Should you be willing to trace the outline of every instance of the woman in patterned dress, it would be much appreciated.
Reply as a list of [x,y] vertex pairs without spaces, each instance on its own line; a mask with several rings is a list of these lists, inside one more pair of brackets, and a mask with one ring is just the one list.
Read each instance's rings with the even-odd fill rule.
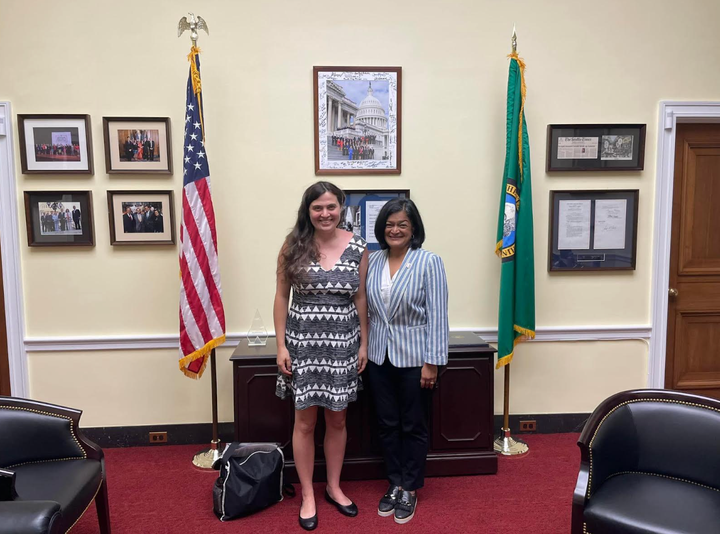
[[[345,196],[341,189],[328,182],[318,182],[305,190],[294,228],[286,238],[278,258],[277,283],[274,305],[274,323],[276,333],[285,332],[285,336],[277,336],[277,364],[279,369],[276,393],[280,398],[292,398],[295,406],[295,422],[293,432],[293,454],[302,489],[302,500],[299,518],[300,525],[307,530],[315,529],[318,523],[312,483],[314,460],[314,431],[319,407],[324,408],[326,427],[324,446],[327,470],[326,499],[345,515],[355,517],[358,507],[344,494],[339,485],[347,437],[345,422],[348,403],[357,399],[359,376],[367,362],[367,308],[365,292],[367,257],[365,240],[338,227]],[[289,307],[291,287],[293,291],[292,303]]]

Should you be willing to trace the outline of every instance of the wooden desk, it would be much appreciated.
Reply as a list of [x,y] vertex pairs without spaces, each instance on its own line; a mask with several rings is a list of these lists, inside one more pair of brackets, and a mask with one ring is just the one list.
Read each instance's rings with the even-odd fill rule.
[[[429,450],[426,472],[427,476],[490,474],[497,473],[497,457],[493,449],[493,416],[494,410],[493,379],[495,350],[473,333],[451,334],[448,365],[439,370],[439,387],[434,393],[430,425]],[[275,396],[276,364],[276,343],[274,338],[269,338],[266,347],[249,347],[243,339],[232,354],[235,422],[235,440],[246,442],[276,442],[282,444],[286,460],[286,476],[289,481],[298,481],[292,458],[292,433],[294,410],[292,401],[284,401]],[[385,478],[384,469],[370,392],[365,380],[365,390],[359,393],[357,402],[350,403],[347,416],[348,441],[342,477],[349,480]],[[316,430],[316,449],[315,480],[324,480],[325,470],[323,451],[324,418],[319,415]]]

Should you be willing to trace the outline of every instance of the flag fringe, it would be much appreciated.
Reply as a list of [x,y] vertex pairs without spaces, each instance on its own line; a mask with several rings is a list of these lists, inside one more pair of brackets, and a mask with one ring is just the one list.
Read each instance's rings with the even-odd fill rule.
[[502,245],[502,240],[501,240],[497,242],[495,249],[495,254],[499,257],[501,257]]
[[514,353],[514,351],[500,359],[498,359],[495,370],[499,369],[505,365],[507,365],[511,363]]
[[[517,325],[513,325],[513,329],[517,332],[529,339],[535,339],[535,331],[530,329],[525,328]],[[524,340],[519,337],[515,339],[515,344]]]
[[203,356],[204,358],[203,364],[197,373],[193,373],[193,372],[184,367],[181,367],[181,370],[185,376],[197,380],[199,380],[202,376],[206,367],[209,359],[207,354]]
[[179,360],[179,368],[188,377],[199,379],[201,376],[207,364],[207,358],[205,361],[199,372],[196,374],[186,369],[186,366],[195,360],[205,356],[212,350],[223,344],[226,339],[226,335],[224,334],[219,337],[212,340],[207,343],[203,347],[184,357]]
[[[513,325],[513,330],[521,335],[514,338],[513,344],[513,348],[518,344],[529,339],[534,339],[536,334],[534,330],[531,330],[517,325]],[[511,363],[514,354],[514,350],[506,356],[499,358],[495,370],[499,369],[503,366]]]

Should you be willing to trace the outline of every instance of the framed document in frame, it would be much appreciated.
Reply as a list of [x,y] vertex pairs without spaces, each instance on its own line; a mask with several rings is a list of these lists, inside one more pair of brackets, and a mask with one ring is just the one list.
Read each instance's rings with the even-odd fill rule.
[[550,124],[547,130],[547,145],[546,168],[547,172],[566,171],[641,171],[644,167],[644,157],[646,124]]
[[340,227],[364,238],[370,251],[380,250],[380,245],[375,236],[374,229],[375,221],[380,210],[388,201],[397,198],[410,198],[410,190],[345,190],[346,198],[340,218]]
[[548,271],[589,271],[634,270],[636,266],[638,203],[639,190],[577,190],[575,191],[550,191],[550,202]]

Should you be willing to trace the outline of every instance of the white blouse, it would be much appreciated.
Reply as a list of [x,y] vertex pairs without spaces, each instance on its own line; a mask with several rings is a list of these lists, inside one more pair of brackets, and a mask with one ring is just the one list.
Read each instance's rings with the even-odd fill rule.
[[381,286],[381,295],[386,311],[389,307],[390,299],[393,283],[396,276],[400,269],[392,276],[390,275],[389,260],[388,254],[386,252],[385,259],[382,273]]

